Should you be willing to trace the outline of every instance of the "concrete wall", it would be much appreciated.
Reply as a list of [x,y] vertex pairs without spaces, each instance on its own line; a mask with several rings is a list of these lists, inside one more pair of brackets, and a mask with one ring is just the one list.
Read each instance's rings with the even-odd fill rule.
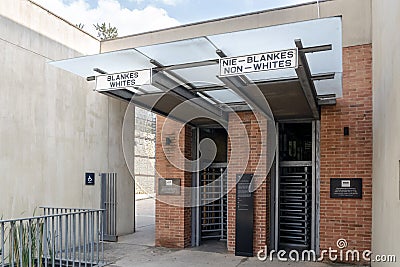
[[0,98],[0,173],[1,177],[0,194],[0,216],[6,218],[32,215],[33,211],[40,205],[72,207],[91,207],[98,208],[100,204],[100,177],[96,176],[96,186],[84,186],[84,173],[88,171],[97,173],[104,172],[117,172],[119,181],[119,198],[120,216],[118,225],[120,234],[133,231],[133,210],[132,206],[133,194],[133,182],[129,175],[122,152],[122,123],[127,105],[92,91],[94,85],[87,82],[82,78],[49,65],[47,61],[78,56],[84,54],[99,53],[99,41],[29,1],[23,0],[1,0],[0,5],[0,71],[1,75]]
[[[112,51],[161,43],[209,35],[243,30],[282,24],[314,19],[318,18],[317,8],[317,4],[306,4],[295,7],[278,9],[273,11],[263,11],[244,16],[236,16],[227,18],[180,26],[158,31],[128,36],[102,42],[101,47],[102,52]],[[342,16],[343,20],[343,46],[348,46],[366,44],[371,43],[371,0],[330,0],[320,3],[320,18],[338,16]]]
[[[373,253],[378,254],[397,254],[397,261],[400,261],[400,239],[399,222],[400,218],[399,179],[400,141],[399,137],[400,129],[400,59],[399,47],[400,43],[400,36],[397,31],[400,24],[400,2],[389,0],[373,0],[373,106],[373,123],[374,145],[373,162],[374,166],[373,179]],[[398,263],[385,263],[384,266],[398,266]],[[373,263],[373,266],[382,266],[382,263]]]

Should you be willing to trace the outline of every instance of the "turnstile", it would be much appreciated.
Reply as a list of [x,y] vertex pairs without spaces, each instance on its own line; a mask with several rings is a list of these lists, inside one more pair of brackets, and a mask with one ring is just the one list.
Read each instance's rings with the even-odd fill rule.
[[279,223],[278,227],[279,249],[293,249],[301,251],[302,250],[311,249],[312,208],[312,168],[311,163],[307,164],[302,163],[290,162],[286,164],[282,162],[280,167],[279,196]]
[[210,167],[200,172],[200,197],[201,205],[200,209],[201,231],[201,240],[210,239],[226,240],[227,236],[227,198],[226,194],[227,190],[227,182],[226,167]]
[[319,124],[317,121],[307,122],[302,122],[283,123],[278,123],[277,126],[278,131],[276,157],[275,167],[273,173],[274,181],[271,185],[271,191],[274,201],[272,202],[273,208],[271,216],[273,222],[272,227],[273,249],[278,250],[296,250],[299,252],[305,250],[313,250],[318,251],[319,247],[318,219],[319,187],[319,162],[318,158],[319,150]]

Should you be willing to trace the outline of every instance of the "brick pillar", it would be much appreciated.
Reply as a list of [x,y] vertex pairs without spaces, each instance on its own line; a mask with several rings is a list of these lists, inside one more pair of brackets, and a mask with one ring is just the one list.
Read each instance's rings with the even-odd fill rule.
[[[234,253],[235,245],[236,200],[236,175],[244,173],[256,173],[253,179],[257,179],[260,185],[254,193],[254,234],[253,245],[255,254],[269,244],[269,215],[270,179],[267,175],[266,168],[267,163],[266,156],[266,137],[267,125],[265,119],[261,121],[256,120],[261,116],[256,116],[252,111],[248,112],[231,113],[229,117],[229,123],[228,132],[229,136],[228,147],[228,186],[229,190],[228,195],[228,250]],[[249,154],[248,160],[244,155]]]
[[[322,107],[321,111],[320,164],[320,245],[320,249],[336,248],[336,241],[340,238],[346,239],[348,243],[348,249],[371,250],[372,200],[372,50],[371,45],[360,45],[362,46],[347,47],[343,49],[343,97],[337,100],[337,105]],[[363,192],[362,199],[330,199],[330,178],[363,178]],[[343,127],[349,127],[350,132],[349,136],[343,136]]]
[[[185,193],[184,187],[190,187],[192,174],[183,170],[186,164],[184,158],[179,154],[182,153],[186,159],[191,159],[191,151],[192,133],[190,127],[161,116],[157,116],[156,149],[156,190],[157,194],[156,207],[156,231],[155,235],[156,241],[156,246],[160,246],[172,248],[183,248],[191,245],[191,207],[185,207],[185,203],[190,203],[190,194]],[[165,178],[177,178],[181,179],[181,195],[177,196],[168,196],[164,195],[160,196],[158,193],[158,180],[160,177]],[[168,137],[171,143],[166,146],[166,139]]]

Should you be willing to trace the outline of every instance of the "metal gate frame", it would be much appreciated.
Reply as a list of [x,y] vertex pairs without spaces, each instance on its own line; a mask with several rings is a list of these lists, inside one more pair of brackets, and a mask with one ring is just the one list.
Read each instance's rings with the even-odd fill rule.
[[[200,189],[201,185],[200,180],[201,171],[196,171],[192,173],[192,217],[191,221],[192,229],[192,235],[191,242],[193,247],[197,247],[201,245],[202,238],[201,225],[202,214],[201,213],[202,201]],[[226,170],[224,176],[225,180],[222,178],[221,189],[222,194],[221,199],[221,210],[222,208],[221,216],[226,218],[226,224],[222,223],[221,228],[221,240],[227,241],[227,174]],[[194,127],[192,130],[192,156],[197,159],[200,158],[199,144],[200,138],[200,128]],[[227,163],[213,163],[208,167],[215,168],[227,168]],[[200,169],[200,165],[199,161],[194,161],[192,167],[195,171]]]
[[104,241],[114,242],[118,242],[117,229],[117,182],[116,184],[117,177],[117,173],[101,173],[101,209],[104,209],[105,211],[103,214],[103,225]]
[[[200,217],[201,221],[200,225],[201,231],[201,240],[218,238],[221,240],[227,240],[227,176],[226,171],[227,163],[214,163],[200,173],[201,183],[200,202],[201,206]],[[211,182],[215,185],[210,185]]]
[[[312,129],[312,197],[312,211],[311,244],[311,249],[315,251],[318,256],[319,252],[319,230],[320,208],[320,120],[289,120],[281,123],[311,123]],[[276,146],[274,170],[272,170],[274,179],[274,183],[271,186],[271,199],[273,199],[273,210],[271,213],[271,227],[274,231],[271,237],[273,248],[271,249],[278,249],[279,235],[279,170],[280,166],[279,161],[279,123],[276,123]]]

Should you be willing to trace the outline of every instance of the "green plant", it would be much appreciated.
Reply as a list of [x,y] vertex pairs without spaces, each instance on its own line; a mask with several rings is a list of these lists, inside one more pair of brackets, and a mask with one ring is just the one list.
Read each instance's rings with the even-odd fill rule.
[[29,261],[31,261],[31,266],[36,266],[40,267],[44,264],[42,263],[43,253],[43,224],[42,220],[31,220],[25,221],[11,222],[9,230],[9,234],[8,238],[9,242],[9,249],[10,251],[8,257],[14,259],[16,267],[22,267],[29,266]]
[[78,24],[75,25],[75,26],[80,29],[83,30],[84,26],[84,24],[80,23]]
[[114,39],[115,38],[118,36],[118,30],[116,27],[112,27],[110,23],[109,22],[108,27],[104,22],[101,24],[98,23],[93,25],[98,32],[98,37],[102,40]]

